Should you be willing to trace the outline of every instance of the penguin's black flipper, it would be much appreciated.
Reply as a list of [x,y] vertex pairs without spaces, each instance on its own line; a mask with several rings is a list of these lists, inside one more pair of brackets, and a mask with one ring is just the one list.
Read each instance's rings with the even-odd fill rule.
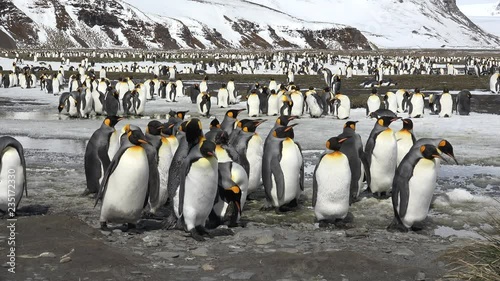
[[[285,190],[285,184],[284,175],[282,170],[280,166],[280,161],[277,156],[272,158],[271,163],[271,173],[274,177],[276,183],[277,195],[278,200],[279,200],[283,199]],[[271,190],[267,191],[266,192],[266,193],[271,194]],[[272,188],[272,184],[271,186],[268,188]],[[268,197],[271,198],[273,197]]]
[[422,157],[411,157],[415,154],[411,154],[405,157],[398,167],[393,181],[392,192],[392,196],[393,208],[395,216],[402,225],[401,218],[405,216],[407,210],[409,197],[409,181],[413,174],[414,167],[418,161]]
[[304,179],[305,181],[304,172],[304,163],[302,149],[299,143],[297,142],[295,142],[297,146],[299,149],[300,154],[302,159],[302,161],[299,173],[299,185],[301,190],[304,191]]
[[140,145],[145,149],[147,155],[149,167],[148,193],[146,197],[144,207],[149,203],[153,206],[157,206],[159,199],[159,192],[160,180],[158,168],[158,158],[156,150],[152,145],[148,144],[144,144]]
[[[21,164],[23,166],[24,182],[23,187],[27,196],[28,196],[27,185],[26,168],[26,164],[24,154],[24,150],[22,145],[19,141],[12,137],[8,136],[3,136],[5,137],[0,137],[0,152],[1,154],[3,150],[8,147],[13,147],[17,152],[20,158]],[[0,163],[0,170],[1,168],[1,161]],[[0,160],[1,158],[2,154],[1,156],[0,154]]]
[[324,155],[321,155],[317,165],[316,166],[314,170],[313,177],[313,192],[312,203],[312,207],[315,207],[317,199],[318,188],[318,184],[316,178],[316,173],[319,166],[323,158],[326,154],[322,154]]
[[372,133],[367,140],[365,147],[364,153],[364,157],[362,159],[364,158],[367,166],[364,168],[368,168],[368,171],[371,164],[371,156],[373,152],[373,150],[375,146],[375,141],[376,137],[375,134]]

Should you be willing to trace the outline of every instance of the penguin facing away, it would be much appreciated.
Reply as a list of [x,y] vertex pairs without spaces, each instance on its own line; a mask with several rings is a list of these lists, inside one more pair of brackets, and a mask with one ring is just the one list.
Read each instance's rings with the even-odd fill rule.
[[402,119],[403,124],[403,128],[395,134],[396,139],[397,143],[397,150],[398,148],[397,155],[397,165],[399,166],[400,163],[404,157],[412,147],[416,141],[416,139],[413,133],[413,123],[411,119]]
[[436,162],[437,158],[443,159],[435,146],[427,144],[422,146],[417,150],[411,151],[403,160],[398,168],[394,179],[392,191],[392,199],[394,214],[394,220],[388,228],[389,230],[396,229],[405,232],[415,224],[424,220],[427,215],[435,188],[439,166]]
[[[0,207],[0,214],[10,212],[15,213],[24,193],[28,196],[26,173],[26,164],[24,154],[24,150],[22,144],[14,138],[9,136],[0,137]],[[16,198],[13,203],[11,198]]]
[[114,127],[123,118],[116,116],[107,116],[103,122],[100,128],[93,133],[88,142],[85,153],[84,164],[87,187],[83,194],[85,195],[98,192],[104,175],[111,162],[108,152],[110,145],[110,141],[116,141],[116,139],[112,139],[112,135],[117,133]]
[[134,229],[137,222],[140,218],[142,211],[147,204],[155,205],[158,198],[159,181],[158,177],[152,177],[155,169],[157,174],[157,159],[154,150],[145,148],[145,145],[149,145],[144,136],[140,130],[132,130],[127,133],[127,137],[114,157],[103,179],[96,201],[95,205],[102,200],[100,220],[102,230],[108,230],[107,222],[127,223],[127,229]]
[[332,137],[326,143],[326,148],[332,151],[322,155],[314,171],[313,178],[313,193],[312,204],[316,217],[319,222],[333,222],[344,219],[347,216],[350,203],[351,172],[348,159],[346,155],[339,151],[342,144],[347,138]]
[[356,128],[356,123],[359,121],[349,121],[345,123],[342,134],[337,137],[340,139],[345,139],[340,147],[340,151],[346,155],[348,159],[351,173],[350,190],[350,204],[351,204],[357,201],[363,187],[364,178],[366,178],[369,183],[369,170],[365,155],[364,153],[362,140],[360,135],[355,132]]
[[472,94],[468,91],[462,91],[457,94],[456,101],[456,112],[460,115],[470,115],[471,107],[471,102]]

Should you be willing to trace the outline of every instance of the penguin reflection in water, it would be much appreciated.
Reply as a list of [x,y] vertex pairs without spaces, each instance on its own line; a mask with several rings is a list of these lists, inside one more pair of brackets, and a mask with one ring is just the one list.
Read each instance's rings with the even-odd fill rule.
[[392,188],[392,199],[394,214],[394,221],[388,226],[388,230],[398,230],[403,232],[407,232],[409,228],[416,229],[415,224],[423,221],[427,216],[436,184],[437,176],[440,162],[436,159],[443,159],[435,146],[430,144],[421,145],[418,150],[412,149],[405,157],[397,169]]
[[152,175],[159,175],[156,173],[151,173],[152,169],[157,169],[157,161],[154,149],[150,149],[145,146],[150,144],[146,141],[144,134],[139,130],[129,130],[120,148],[114,157],[104,176],[96,201],[95,206],[100,199],[102,202],[100,218],[101,229],[108,230],[107,222],[123,223],[127,223],[127,229],[135,229],[136,223],[140,219],[142,211],[148,202],[154,206],[158,200],[159,188],[159,178]]

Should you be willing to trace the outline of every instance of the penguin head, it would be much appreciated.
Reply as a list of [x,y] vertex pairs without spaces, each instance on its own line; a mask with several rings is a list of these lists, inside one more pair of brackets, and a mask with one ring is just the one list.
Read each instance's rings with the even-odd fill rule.
[[347,121],[344,126],[344,130],[345,128],[349,128],[353,130],[356,130],[356,123],[359,121]]
[[229,140],[229,135],[226,131],[222,130],[221,130],[217,132],[214,138],[214,142],[218,145],[223,144],[228,144]]
[[294,137],[294,132],[293,127],[299,124],[293,124],[283,127],[279,127],[274,130],[273,135],[274,137],[279,138],[289,138],[293,139]]
[[153,120],[149,122],[146,128],[146,133],[148,133],[152,135],[157,135],[158,137],[161,133],[162,128],[163,130],[163,125],[160,121],[156,120]]
[[236,185],[232,186],[232,187],[224,189],[222,196],[228,201],[226,202],[234,202],[239,215],[241,216],[241,199],[242,195],[240,187]]
[[340,150],[341,147],[343,142],[347,140],[350,137],[343,138],[335,137],[331,137],[326,143],[326,148],[331,150],[336,151]]
[[128,130],[127,136],[129,140],[132,144],[137,145],[145,144],[149,143],[145,138],[144,134],[139,130],[130,130],[129,132]]
[[253,120],[250,119],[243,119],[236,122],[236,127],[240,129],[243,129],[243,126],[246,125],[244,124]]
[[185,110],[187,111],[177,111],[176,115],[179,119],[184,120],[184,118],[187,112],[189,112],[189,110]]
[[106,125],[113,128],[118,122],[124,119],[123,117],[117,116],[107,116],[103,122]]
[[243,131],[246,132],[251,132],[251,133],[255,132],[257,127],[261,124],[267,120],[264,119],[256,119],[258,120],[254,120],[244,123],[244,124],[242,128]]
[[444,154],[445,154],[453,159],[458,166],[458,162],[454,156],[453,147],[447,140],[444,139],[440,141],[437,148]]
[[371,90],[371,94],[373,95],[377,95],[378,93],[377,89],[373,87]]
[[186,139],[189,144],[198,143],[201,137],[203,137],[202,125],[200,120],[196,118],[193,118],[187,122],[185,127],[183,127],[184,130],[186,134]]
[[408,130],[412,130],[413,128],[413,123],[411,119],[407,118],[406,119],[402,119],[403,125],[403,129]]
[[377,120],[377,124],[384,127],[388,127],[392,122],[397,120],[401,118],[400,117],[386,116],[380,116]]
[[201,145],[200,148],[200,152],[202,156],[206,158],[211,157],[216,157],[215,150],[216,152],[216,144],[213,142],[209,140],[204,140]]
[[219,120],[216,118],[215,118],[211,121],[210,125],[209,129],[210,127],[210,129],[221,128],[221,126]]
[[246,109],[230,109],[232,110],[228,110],[225,115],[228,117],[233,118],[237,118],[238,114]]
[[442,158],[438,150],[434,145],[426,144],[427,145],[423,145],[420,147],[420,151],[423,157],[430,160],[437,158],[443,159],[446,163],[447,161],[443,158]]

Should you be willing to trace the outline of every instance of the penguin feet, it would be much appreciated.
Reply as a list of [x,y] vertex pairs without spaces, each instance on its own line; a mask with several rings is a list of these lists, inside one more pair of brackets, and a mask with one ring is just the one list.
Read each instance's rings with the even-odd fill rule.
[[230,229],[222,228],[218,228],[216,229],[210,230],[210,235],[212,235],[212,237],[219,236],[233,236],[234,234],[234,232]]
[[274,205],[273,207],[271,203],[267,202],[260,208],[260,211],[270,211],[275,209],[275,208]]
[[83,193],[79,196],[84,197],[85,197],[91,194],[92,194],[96,193],[89,190],[90,189],[85,189]]
[[165,229],[174,229],[176,227],[177,223],[177,217],[176,219],[175,215],[170,215],[164,220],[162,228]]
[[143,212],[142,218],[145,219],[159,220],[163,220],[163,217],[159,216],[158,216],[155,214],[151,212],[145,212],[144,214]]
[[141,231],[137,228],[136,224],[131,223],[127,223],[125,226],[125,231],[131,234],[140,234],[143,232]]
[[388,231],[390,232],[394,232],[398,231],[404,233],[408,232],[408,228],[406,228],[403,224],[399,223],[397,219],[394,219],[391,223],[387,228]]
[[296,198],[295,198],[287,204],[283,205],[276,209],[276,213],[288,212],[297,210],[298,208],[298,202]]
[[205,241],[205,238],[200,234],[198,232],[196,228],[194,228],[190,230],[191,237],[195,240],[201,242]]

